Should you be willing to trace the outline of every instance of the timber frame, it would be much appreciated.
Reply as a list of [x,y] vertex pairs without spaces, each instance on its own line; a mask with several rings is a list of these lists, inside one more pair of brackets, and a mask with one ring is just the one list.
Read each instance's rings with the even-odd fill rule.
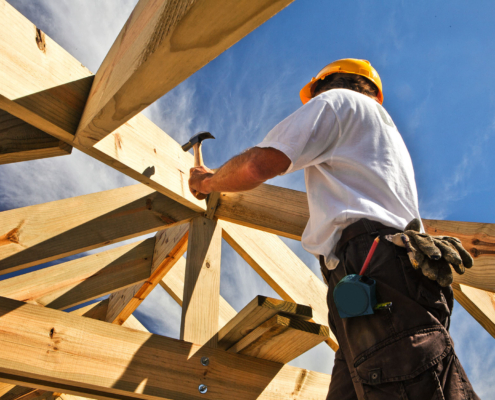
[[[276,235],[300,240],[309,215],[306,193],[265,184],[247,193],[220,193],[216,209],[194,198],[187,189],[188,171],[193,165],[192,155],[181,150],[181,146],[139,112],[144,109],[294,0],[211,0],[139,1],[95,76],[5,1],[0,2],[0,164],[70,154],[72,146],[142,183],[133,186],[0,212],[0,275],[13,272],[156,231],[155,237],[0,281],[0,400],[45,398],[146,399],[325,399],[331,376],[290,366],[286,363],[324,340],[335,351],[339,346],[326,324],[326,286]],[[423,220],[428,233],[458,236],[475,259],[475,268],[455,277],[454,290],[457,301],[495,338],[495,224]],[[283,300],[257,297],[238,314],[220,295],[220,246],[223,237],[272,288]],[[131,315],[155,286],[160,285],[182,306],[181,341],[151,334]],[[67,313],[63,311],[106,295],[110,297]]]

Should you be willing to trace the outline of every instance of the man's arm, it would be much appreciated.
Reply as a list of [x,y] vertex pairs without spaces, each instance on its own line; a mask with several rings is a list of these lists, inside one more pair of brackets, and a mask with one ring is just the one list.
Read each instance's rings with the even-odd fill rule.
[[206,195],[214,191],[221,192],[235,192],[253,189],[265,181],[283,173],[289,168],[291,161],[283,152],[273,148],[262,148],[254,147],[235,157],[230,160],[214,173],[210,170],[204,167],[197,167],[190,170],[191,175],[189,181],[189,186],[193,195],[199,199],[205,199]]

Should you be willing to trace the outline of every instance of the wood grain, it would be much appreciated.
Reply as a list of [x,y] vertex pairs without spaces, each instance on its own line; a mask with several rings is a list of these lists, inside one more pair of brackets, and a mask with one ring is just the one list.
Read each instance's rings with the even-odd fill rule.
[[288,363],[329,338],[329,327],[292,317],[275,315],[252,331],[231,347],[228,351],[234,353],[247,355],[258,358],[283,363]]
[[212,220],[202,217],[197,217],[191,221],[186,263],[181,323],[180,338],[185,341],[217,348],[217,339],[219,315],[220,280],[220,270],[222,231],[216,220]]
[[215,215],[220,219],[232,222],[290,238],[300,240],[305,227],[309,218],[309,208],[306,193],[270,185],[264,184],[257,188],[249,191],[236,193],[222,193]]
[[192,210],[140,184],[117,189],[6,211],[0,213],[0,274],[11,272],[124,240],[160,230],[166,227],[187,222],[197,214]]
[[[113,398],[168,399],[263,400],[285,399],[302,400],[324,400],[327,394],[330,376],[277,363],[184,342],[62,312],[7,299],[0,298],[0,379],[5,382],[18,384],[94,398]],[[200,382],[208,387],[208,394],[200,395],[197,390]],[[201,366],[201,357],[209,357],[209,367]]]
[[143,282],[113,293],[110,297],[106,320],[107,321],[115,324],[122,325],[126,320],[137,308],[175,264],[182,256],[186,250],[188,237],[189,224],[183,224],[166,229],[158,232],[155,238],[155,243],[153,253],[150,276]]
[[[0,108],[72,146],[75,134],[95,76],[76,59],[43,33],[44,50],[40,50],[37,41],[38,30],[31,22],[4,0],[0,0],[0,83]],[[199,212],[205,210],[205,202],[195,199],[189,191],[187,184],[189,168],[193,166],[193,155],[182,151],[181,146],[142,114],[138,114],[91,149],[75,146],[80,150],[106,164]]]
[[[183,302],[184,284],[186,265],[186,259],[182,256],[160,282],[160,284],[175,301],[182,307]],[[231,319],[235,317],[237,313],[233,307],[221,296],[219,298],[219,315],[218,330],[224,327]]]
[[294,0],[237,0],[233,3],[229,0],[192,0],[158,1],[140,0],[136,6],[97,72],[76,136],[76,142],[86,147],[91,147],[201,68],[224,51],[289,4]]
[[0,109],[0,165],[5,164],[33,160],[53,157],[65,155],[69,155],[72,151],[72,147],[64,142],[32,126],[12,115]]
[[0,282],[0,296],[61,310],[81,304],[138,283],[142,283],[150,277],[155,239],[151,238],[109,250],[84,257],[4,280]]
[[[319,324],[326,324],[328,320],[328,310],[326,302],[327,286],[275,235],[246,227],[222,221],[223,237],[266,282],[275,290],[282,299],[299,304],[309,305],[313,310],[313,321]],[[330,339],[326,341],[332,349],[336,350],[338,346],[335,336],[330,332]]]
[[425,229],[429,234],[436,235],[454,236],[461,240],[464,248],[469,251],[474,260],[474,266],[470,269],[466,269],[465,274],[459,275],[454,272],[454,282],[491,292],[495,292],[495,224],[453,221],[431,220],[422,219]]
[[218,332],[218,348],[227,350],[259,326],[274,316],[282,312],[287,315],[297,316],[301,319],[309,320],[314,316],[310,307],[294,303],[262,296],[258,296],[249,303],[232,319]]
[[454,283],[453,286],[455,299],[483,326],[490,335],[495,338],[495,294],[490,292],[485,291],[464,285]]

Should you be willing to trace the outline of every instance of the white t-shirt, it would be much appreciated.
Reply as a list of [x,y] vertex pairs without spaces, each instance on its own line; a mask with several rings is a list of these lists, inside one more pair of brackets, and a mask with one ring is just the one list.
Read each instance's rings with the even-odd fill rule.
[[292,162],[285,174],[304,168],[310,215],[309,220],[302,237],[302,246],[315,256],[324,255],[327,268],[334,269],[339,261],[333,252],[344,228],[362,218],[378,221],[388,226],[402,229],[414,218],[419,218],[417,190],[411,158],[400,134],[385,109],[374,100],[362,94],[346,89],[332,89],[317,96],[273,128],[262,142],[256,147],[272,147],[285,153]]

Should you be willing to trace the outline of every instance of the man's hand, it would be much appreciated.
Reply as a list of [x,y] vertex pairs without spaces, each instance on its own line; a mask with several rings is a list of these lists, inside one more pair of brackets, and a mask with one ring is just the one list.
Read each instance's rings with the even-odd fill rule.
[[206,199],[207,195],[213,191],[208,186],[205,181],[209,177],[213,176],[213,171],[204,166],[198,166],[200,167],[191,168],[190,170],[189,187],[191,192],[197,199],[201,200]]
[[284,172],[289,168],[291,161],[283,152],[273,148],[262,148],[254,147],[235,157],[230,160],[215,172],[203,166],[190,169],[189,187],[191,192],[196,198],[201,200],[206,198],[206,195],[214,191],[219,192],[236,192],[250,190],[255,188],[267,180],[272,178]]

